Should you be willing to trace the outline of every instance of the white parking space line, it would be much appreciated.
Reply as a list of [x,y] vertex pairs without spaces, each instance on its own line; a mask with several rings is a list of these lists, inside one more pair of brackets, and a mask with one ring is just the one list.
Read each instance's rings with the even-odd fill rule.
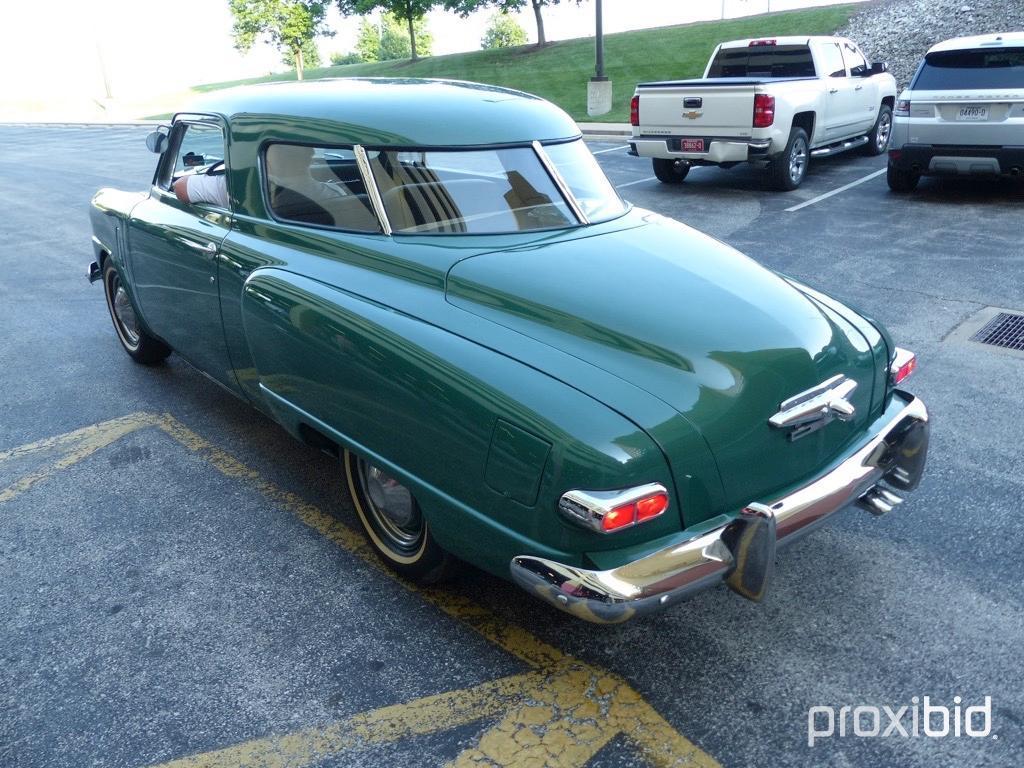
[[619,189],[650,181],[656,180],[656,177],[652,176],[653,177],[649,177],[633,181],[622,184],[616,185],[615,189]]
[[885,173],[886,169],[883,168],[866,176],[852,182],[836,189],[818,196],[810,200],[785,209],[786,212],[794,212],[824,200],[841,193],[851,188],[871,180]]
[[596,155],[627,149],[629,145],[623,145],[615,147],[612,148],[608,148],[592,152],[592,154]]

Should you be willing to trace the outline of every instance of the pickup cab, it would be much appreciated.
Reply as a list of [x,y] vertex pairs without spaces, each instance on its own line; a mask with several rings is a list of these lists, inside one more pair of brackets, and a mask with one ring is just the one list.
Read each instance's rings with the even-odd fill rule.
[[702,79],[640,83],[631,101],[630,154],[652,158],[654,173],[664,183],[680,183],[693,165],[716,165],[727,169],[741,162],[752,162],[767,169],[774,187],[792,191],[803,182],[811,158],[824,157],[860,147],[871,156],[885,153],[889,142],[896,91],[895,81],[883,63],[870,63],[855,43],[840,37],[783,37],[767,39],[746,39],[721,43],[713,52]]

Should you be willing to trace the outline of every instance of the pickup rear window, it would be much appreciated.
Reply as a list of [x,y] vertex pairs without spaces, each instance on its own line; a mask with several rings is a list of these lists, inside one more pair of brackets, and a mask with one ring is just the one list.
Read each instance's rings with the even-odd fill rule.
[[975,89],[988,88],[1024,88],[1024,48],[994,48],[939,52],[928,55],[911,88],[917,90]]
[[774,77],[783,78],[812,77],[816,74],[810,48],[806,45],[783,45],[781,46],[758,46],[720,49],[712,62],[707,74],[708,78],[741,78]]

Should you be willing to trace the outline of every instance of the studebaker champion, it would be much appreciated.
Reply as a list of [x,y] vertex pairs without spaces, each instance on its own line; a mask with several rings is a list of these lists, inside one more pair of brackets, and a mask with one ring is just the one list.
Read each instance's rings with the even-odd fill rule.
[[917,363],[879,325],[820,292],[767,270],[734,250],[682,224],[622,202],[564,112],[537,97],[495,87],[459,82],[357,79],[257,86],[213,94],[146,140],[159,157],[150,189],[140,193],[102,189],[93,199],[93,281],[102,281],[117,338],[133,360],[151,365],[175,352],[310,445],[338,453],[362,528],[382,559],[402,575],[427,582],[442,579],[460,558],[508,578],[556,607],[589,621],[615,622],[664,607],[721,581],[752,600],[764,597],[777,549],[848,505],[886,513],[919,483],[927,452],[928,416],[922,401],[897,388]]

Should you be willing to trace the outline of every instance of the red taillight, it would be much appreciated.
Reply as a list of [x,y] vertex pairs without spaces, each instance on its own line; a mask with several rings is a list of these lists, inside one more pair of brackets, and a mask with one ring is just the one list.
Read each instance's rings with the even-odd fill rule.
[[898,385],[912,374],[916,370],[917,364],[916,356],[910,351],[897,347],[890,366],[890,380],[892,385]]
[[906,99],[899,99],[896,103],[894,115],[901,116],[910,116],[911,101]]
[[777,44],[777,39],[762,39],[758,40],[753,40],[749,43],[748,47],[768,46],[773,46]]
[[902,155],[902,150],[888,150],[888,156],[889,160],[893,162],[897,162],[901,159]]
[[754,98],[753,119],[753,127],[758,128],[770,127],[774,123],[775,109],[775,97],[765,94],[755,94]]
[[604,531],[613,531],[655,518],[665,512],[668,507],[668,496],[664,493],[656,493],[630,503],[619,506],[613,509],[604,516],[601,522]]
[[633,126],[639,126],[639,95],[634,95],[631,100],[630,107],[630,124]]

